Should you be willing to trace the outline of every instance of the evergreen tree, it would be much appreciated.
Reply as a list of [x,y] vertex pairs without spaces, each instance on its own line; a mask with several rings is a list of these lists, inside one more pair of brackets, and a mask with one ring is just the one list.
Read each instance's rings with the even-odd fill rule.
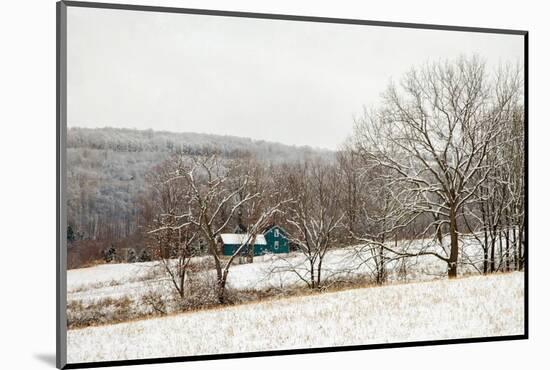
[[112,246],[108,249],[104,250],[103,255],[105,262],[109,263],[111,262],[115,262],[117,257],[116,249]]
[[74,242],[76,239],[76,235],[71,225],[68,225],[67,230],[67,241],[70,243]]
[[144,262],[151,261],[151,256],[148,249],[146,248],[142,250],[139,256],[139,260],[140,262]]

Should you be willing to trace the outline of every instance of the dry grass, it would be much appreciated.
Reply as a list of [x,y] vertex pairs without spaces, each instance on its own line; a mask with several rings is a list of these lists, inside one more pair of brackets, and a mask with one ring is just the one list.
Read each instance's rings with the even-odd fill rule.
[[[90,326],[99,326],[125,322],[130,322],[158,316],[169,316],[183,313],[223,309],[228,306],[237,306],[255,304],[262,302],[272,302],[284,299],[312,296],[358,289],[384,287],[376,284],[372,279],[364,277],[331,282],[321,289],[310,289],[304,286],[295,286],[291,288],[279,289],[275,288],[240,290],[227,288],[227,304],[220,304],[214,292],[213,281],[206,281],[197,277],[192,277],[190,282],[186,296],[182,299],[173,292],[162,294],[153,290],[147,292],[136,301],[127,296],[117,299],[108,297],[86,305],[80,300],[70,301],[67,307],[68,327],[72,329],[84,328]],[[412,283],[401,282],[394,283],[386,286],[407,285]],[[433,304],[440,303],[441,298],[433,297]],[[430,282],[417,282],[414,284],[422,284]],[[468,277],[464,276],[457,279],[463,279]]]
[[107,263],[103,260],[99,259],[95,259],[95,260],[88,261],[76,266],[72,268],[86,268],[93,267]]
[[90,303],[85,303],[79,300],[69,302],[67,306],[67,324],[69,329],[109,324],[127,321],[128,319],[140,317],[136,315],[132,315],[133,309],[132,310],[133,302],[129,297],[125,297],[117,299],[109,297]]

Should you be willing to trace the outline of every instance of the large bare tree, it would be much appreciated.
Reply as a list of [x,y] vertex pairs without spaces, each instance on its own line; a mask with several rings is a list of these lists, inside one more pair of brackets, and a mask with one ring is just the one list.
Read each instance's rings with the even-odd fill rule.
[[513,70],[499,71],[494,77],[488,74],[484,63],[476,57],[425,65],[406,74],[399,85],[391,84],[385,93],[382,108],[374,110],[365,110],[364,116],[355,123],[355,144],[366,165],[372,168],[382,167],[389,193],[402,212],[395,215],[404,226],[421,217],[434,219],[418,232],[417,237],[421,238],[431,235],[435,240],[443,228],[449,232],[450,246],[442,246],[441,252],[428,252],[447,263],[449,278],[456,277],[459,248],[459,218],[464,207],[474,200],[481,186],[501,163],[488,164],[486,160],[506,139],[503,135],[511,114],[521,94],[521,77],[519,72]]

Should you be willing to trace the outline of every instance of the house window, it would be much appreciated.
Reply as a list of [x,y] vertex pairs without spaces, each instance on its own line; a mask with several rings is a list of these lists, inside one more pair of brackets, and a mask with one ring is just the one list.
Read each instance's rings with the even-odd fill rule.
[[274,244],[274,249],[277,250],[279,249],[279,241],[275,241]]
[[274,230],[274,235],[275,237],[279,237],[279,230],[277,229]]

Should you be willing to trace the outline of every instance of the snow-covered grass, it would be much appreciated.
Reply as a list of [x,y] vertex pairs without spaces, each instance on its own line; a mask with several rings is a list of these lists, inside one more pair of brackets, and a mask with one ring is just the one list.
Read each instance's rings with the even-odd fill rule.
[[[156,262],[127,264],[107,264],[88,268],[69,270],[67,274],[68,302],[79,301],[86,303],[94,303],[107,298],[120,299],[126,297],[136,301],[152,290],[159,292],[165,292],[171,289],[168,277]],[[263,290],[271,288],[286,288],[305,284],[297,274],[307,277],[308,271],[305,257],[297,252],[289,255],[268,255],[255,258],[254,264],[232,265],[228,279],[228,287],[238,290]],[[330,250],[323,263],[323,276],[335,279],[345,279],[369,276],[373,268],[373,261],[368,259],[372,254],[363,250],[361,246]],[[446,263],[432,256],[422,256],[389,262],[387,268],[388,282],[426,281],[446,276]],[[458,268],[461,274],[475,273],[475,269],[468,261],[480,261],[481,249],[472,238],[463,238],[461,255],[463,264]],[[436,252],[435,247],[429,246],[429,242],[417,240],[407,243],[401,241],[401,248],[410,251],[429,248]],[[206,261],[209,257],[195,257],[197,263]],[[213,269],[210,274],[214,274]]]
[[196,355],[239,352],[382,343],[523,334],[524,306],[524,275],[520,271],[515,273],[406,284],[398,284],[381,287],[359,289],[256,303],[112,325],[73,330],[68,331],[68,363]]
[[[158,314],[158,308],[168,313],[180,312],[185,310],[210,307],[218,303],[211,288],[216,280],[211,256],[193,258],[193,267],[186,280],[186,296],[184,301],[175,298],[173,285],[162,265],[157,262],[126,264],[110,264],[68,271],[67,314],[69,327],[74,328],[100,324],[115,323]],[[255,300],[268,295],[297,295],[306,285],[300,277],[308,279],[309,271],[305,256],[297,252],[289,255],[268,255],[256,257],[253,264],[234,264],[229,273],[228,286],[232,293],[232,300],[239,302]],[[323,263],[323,278],[332,279],[329,285],[335,282],[358,286],[372,280],[374,263],[371,252],[360,245],[329,251]],[[402,282],[427,281],[446,277],[446,263],[432,256],[393,260],[387,263],[387,284]],[[459,273],[465,275],[477,272],[471,261],[475,261],[479,267],[483,251],[472,237],[462,237]],[[427,249],[443,253],[440,246],[421,240],[399,241],[399,250],[411,252]],[[162,301],[163,307],[157,304]]]

